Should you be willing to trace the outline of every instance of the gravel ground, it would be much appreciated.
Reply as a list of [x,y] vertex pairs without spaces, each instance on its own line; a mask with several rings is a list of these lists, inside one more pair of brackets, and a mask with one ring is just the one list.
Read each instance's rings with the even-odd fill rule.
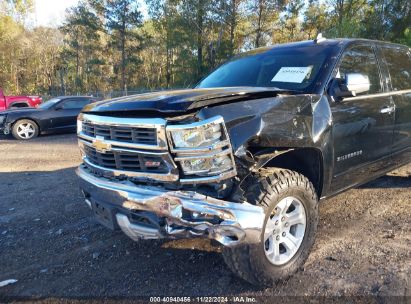
[[19,297],[30,297],[46,299],[97,299],[118,297],[132,299],[142,296],[242,296],[255,297],[259,300],[272,298],[266,296],[278,296],[288,300],[290,296],[337,297],[365,297],[381,303],[394,301],[411,303],[411,207],[411,164],[365,185],[346,192],[321,204],[319,233],[313,250],[303,270],[287,281],[268,289],[256,288],[234,276],[225,265],[217,247],[212,246],[208,240],[156,241],[133,242],[120,232],[112,232],[96,223],[81,197],[74,170],[80,161],[75,135],[55,135],[41,137],[29,142],[21,142],[8,138],[0,138],[0,280],[17,279],[16,283],[0,288],[0,302]]

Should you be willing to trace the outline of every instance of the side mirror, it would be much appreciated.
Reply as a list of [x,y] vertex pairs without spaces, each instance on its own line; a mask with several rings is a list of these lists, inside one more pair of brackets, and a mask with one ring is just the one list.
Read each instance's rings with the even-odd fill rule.
[[331,83],[330,90],[330,94],[334,99],[336,101],[340,101],[344,98],[357,96],[355,95],[366,92],[370,90],[370,84],[369,77],[366,75],[358,73],[350,73],[345,75],[345,79],[334,78]]
[[63,106],[61,105],[57,105],[55,108],[56,111],[62,110],[63,108]]
[[370,90],[370,85],[369,76],[358,73],[352,73],[350,74],[346,74],[345,83],[346,86],[348,90],[352,92],[353,96],[355,96],[358,94],[366,92]]

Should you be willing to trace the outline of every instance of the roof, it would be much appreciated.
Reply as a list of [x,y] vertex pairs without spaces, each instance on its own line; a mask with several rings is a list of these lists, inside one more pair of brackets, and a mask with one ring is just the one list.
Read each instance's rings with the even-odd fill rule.
[[73,95],[70,95],[66,96],[60,96],[54,97],[60,99],[75,98],[95,98],[97,97],[89,96],[81,96]]
[[309,40],[279,44],[277,44],[272,46],[266,47],[267,49],[276,48],[299,47],[303,47],[315,45],[319,45],[332,46],[338,45],[345,46],[353,42],[360,42],[360,41],[372,43],[385,44],[389,44],[393,46],[408,48],[408,46],[396,43],[385,41],[375,40],[360,38],[336,38],[328,39],[324,37],[325,39],[318,43],[313,40]]

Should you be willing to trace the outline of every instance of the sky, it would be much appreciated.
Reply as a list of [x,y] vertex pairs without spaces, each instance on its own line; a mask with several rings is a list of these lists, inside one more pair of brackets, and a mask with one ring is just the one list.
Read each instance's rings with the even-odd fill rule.
[[[80,0],[35,0],[35,19],[34,21],[36,26],[48,26],[57,27],[63,23],[65,15],[65,10],[70,7],[75,6]],[[144,17],[146,17],[147,12],[143,1],[139,1],[142,12]]]
[[[34,22],[36,26],[47,26],[58,27],[63,23],[66,9],[75,5],[80,1],[78,0],[35,0],[35,11]],[[140,0],[139,3],[143,14],[143,18],[147,18],[147,10],[144,1]]]
[[53,26],[55,27],[61,25],[64,19],[65,11],[68,8],[77,4],[79,0],[35,0],[35,22],[37,26]]

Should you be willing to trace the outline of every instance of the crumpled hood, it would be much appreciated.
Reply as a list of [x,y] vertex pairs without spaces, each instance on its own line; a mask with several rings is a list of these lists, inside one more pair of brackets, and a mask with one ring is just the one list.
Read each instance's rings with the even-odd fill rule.
[[247,100],[248,99],[256,99],[274,97],[281,93],[286,94],[289,92],[271,88],[255,87],[229,87],[225,88],[190,89],[163,91],[128,96],[97,102],[86,106],[82,111],[87,113],[100,112],[134,111],[151,112],[174,113],[182,113],[186,112],[210,105]]

